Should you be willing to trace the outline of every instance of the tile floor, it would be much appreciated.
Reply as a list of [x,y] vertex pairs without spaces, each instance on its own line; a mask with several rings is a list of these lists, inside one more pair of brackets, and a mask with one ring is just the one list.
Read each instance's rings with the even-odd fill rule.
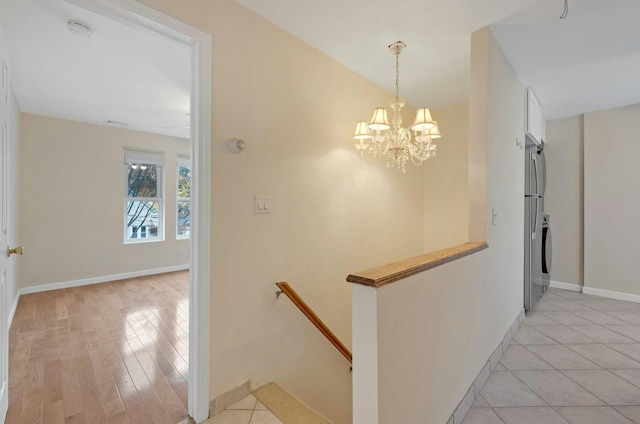
[[640,424],[640,304],[597,297],[569,291],[550,289],[532,311],[528,313],[496,369],[487,382],[462,424]]
[[282,424],[282,422],[251,394],[248,396],[207,420],[204,424]]

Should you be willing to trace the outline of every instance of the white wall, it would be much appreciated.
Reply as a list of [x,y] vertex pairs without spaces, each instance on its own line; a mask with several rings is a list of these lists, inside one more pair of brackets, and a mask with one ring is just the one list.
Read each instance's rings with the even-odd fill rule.
[[[287,280],[347,346],[351,344],[351,289],[344,279],[350,272],[423,252],[423,170],[411,167],[406,175],[396,170],[367,164],[355,151],[352,136],[356,121],[368,118],[374,107],[387,104],[393,96],[232,0],[177,2],[166,0],[146,0],[147,4],[212,34],[213,95],[212,162],[213,186],[212,261],[212,342],[211,394],[214,398],[249,379],[255,387],[273,380],[335,424],[351,422],[351,376],[348,363],[285,298],[275,301],[275,282]],[[254,194],[271,195],[273,212],[269,215],[253,214]],[[235,136],[247,141],[247,150],[240,155],[230,153],[226,144]],[[405,123],[412,118],[407,110]]]
[[378,356],[379,418],[377,422],[381,424],[404,423],[446,423],[455,408],[467,391],[506,331],[501,324],[508,308],[490,293],[506,283],[486,280],[486,271],[491,254],[488,249],[469,256],[383,287],[378,289]]
[[[26,253],[20,260],[20,287],[24,288],[53,283],[65,282],[188,264],[189,240],[176,240],[175,207],[176,179],[175,166],[177,155],[189,155],[189,141],[146,133],[26,114],[21,114],[21,129],[20,188],[21,234]],[[124,245],[123,241],[124,183],[124,147],[141,148],[165,152],[165,241]]]
[[[459,401],[492,352],[505,335],[523,307],[524,231],[524,150],[517,146],[517,141],[524,142],[524,120],[525,88],[489,29],[485,28],[471,35],[471,74],[487,72],[487,87],[480,85],[478,80],[471,79],[470,116],[481,115],[487,110],[486,122],[475,123],[472,118],[469,131],[470,170],[481,165],[484,158],[471,154],[484,149],[470,146],[477,144],[486,146],[486,212],[476,211],[485,218],[486,240],[489,246],[475,275],[482,276],[483,266],[486,266],[484,279],[479,281],[478,296],[474,299],[482,319],[475,319],[471,315],[466,321],[469,325],[466,336],[475,341],[474,347],[467,352],[474,352],[464,364],[464,378],[460,379],[451,401]],[[465,314],[462,306],[454,308],[457,312]],[[470,227],[479,219],[470,217]],[[497,215],[492,225],[492,211]]]
[[545,195],[545,213],[549,214],[552,238],[552,256],[551,279],[556,282],[582,285],[584,281],[583,276],[584,264],[583,245],[583,224],[584,210],[583,193],[584,189],[583,182],[583,116],[573,117],[547,121],[545,147],[544,149],[547,167],[547,185]]
[[469,233],[469,197],[468,193],[469,173],[469,103],[463,103],[431,111],[437,121],[443,137],[437,140],[438,155],[421,165],[424,169],[424,209],[425,213],[424,246],[424,253],[455,246],[468,241]]
[[[485,229],[470,229],[470,234],[485,234],[490,248],[377,289],[366,287],[354,288],[354,328],[360,331],[354,335],[354,352],[369,354],[365,359],[357,355],[354,362],[355,414],[358,423],[445,423],[467,392],[493,352],[500,344],[523,309],[524,203],[524,150],[517,145],[516,140],[524,141],[524,87],[489,29],[485,28],[472,34],[471,41],[472,54],[471,71],[473,75],[478,67],[486,78],[472,79],[469,112],[472,117],[469,129],[469,161],[475,175],[486,176],[486,199],[476,196],[477,203],[470,208],[470,226],[479,225]],[[375,409],[377,405],[379,416],[367,416],[367,407]],[[482,185],[483,181],[470,178],[469,186]],[[497,214],[495,224],[491,223],[491,209]],[[369,390],[373,385],[378,388],[377,396]],[[470,154],[472,152],[486,152],[486,156]],[[378,376],[377,381],[368,381],[371,375]],[[487,203],[484,211],[477,207],[482,203]],[[359,367],[371,367],[362,371]]]
[[640,237],[640,222],[637,217],[640,206],[640,192],[637,187],[638,183],[638,159],[640,155],[640,145],[637,140],[638,136],[638,122],[640,118],[640,104],[590,113],[584,115],[584,288],[620,292],[640,296],[640,287],[637,270],[637,241]]

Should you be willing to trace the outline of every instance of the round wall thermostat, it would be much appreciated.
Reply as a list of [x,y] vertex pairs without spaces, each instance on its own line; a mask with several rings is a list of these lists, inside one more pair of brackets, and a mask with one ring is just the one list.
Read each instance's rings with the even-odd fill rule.
[[229,142],[229,146],[230,150],[234,153],[240,153],[246,149],[246,143],[243,139],[234,138]]

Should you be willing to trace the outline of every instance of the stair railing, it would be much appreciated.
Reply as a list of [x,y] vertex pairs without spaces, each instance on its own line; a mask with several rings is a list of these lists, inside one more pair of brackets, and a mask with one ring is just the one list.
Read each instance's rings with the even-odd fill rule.
[[304,301],[287,282],[280,282],[276,284],[280,290],[276,292],[278,299],[281,294],[285,294],[292,302],[311,322],[329,341],[351,364],[352,362],[352,353],[337,337]]

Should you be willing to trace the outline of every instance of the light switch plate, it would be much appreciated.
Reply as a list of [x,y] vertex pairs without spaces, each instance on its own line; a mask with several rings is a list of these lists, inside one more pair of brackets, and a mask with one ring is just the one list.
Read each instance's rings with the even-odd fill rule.
[[271,200],[270,196],[262,195],[258,195],[256,194],[254,198],[254,213],[259,214],[271,214]]

